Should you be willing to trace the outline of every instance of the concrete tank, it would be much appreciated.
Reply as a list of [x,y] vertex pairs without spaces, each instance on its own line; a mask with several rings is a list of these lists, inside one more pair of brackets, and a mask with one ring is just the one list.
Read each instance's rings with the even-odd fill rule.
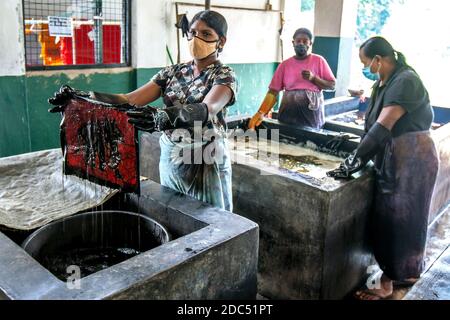
[[[233,163],[233,188],[234,212],[259,224],[260,232],[258,279],[258,292],[264,296],[275,299],[341,299],[361,283],[367,276],[367,268],[372,262],[372,256],[367,248],[365,228],[372,199],[373,180],[370,168],[365,170],[349,181],[336,181],[330,178],[325,182],[305,175],[280,168],[264,173],[269,167],[263,162],[244,161]],[[337,134],[324,130],[316,130],[279,124],[276,120],[265,120],[262,126],[267,129],[278,129],[281,136],[294,144],[311,142],[318,146],[324,145]],[[156,155],[160,154],[158,139],[160,134],[142,134],[140,143],[141,151],[141,174],[159,182],[158,161]],[[356,148],[357,142],[347,141],[341,145],[340,152],[347,153]],[[229,128],[236,128],[243,124],[243,119],[236,118],[229,121]]]
[[141,253],[152,249],[169,241],[169,234],[163,226],[146,216],[130,212],[120,211],[96,211],[76,215],[61,219],[46,225],[33,232],[22,244],[24,250],[62,281],[66,281],[69,276],[66,269],[75,264],[80,269],[80,278],[84,277],[117,264]]

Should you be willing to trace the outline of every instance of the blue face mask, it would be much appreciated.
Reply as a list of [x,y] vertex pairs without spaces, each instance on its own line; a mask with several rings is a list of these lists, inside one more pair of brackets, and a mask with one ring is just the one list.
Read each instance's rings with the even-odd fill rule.
[[374,81],[376,81],[380,79],[379,73],[372,73],[370,70],[371,67],[373,62],[373,58],[372,61],[370,65],[366,67],[365,66],[362,70],[363,75],[368,79]]

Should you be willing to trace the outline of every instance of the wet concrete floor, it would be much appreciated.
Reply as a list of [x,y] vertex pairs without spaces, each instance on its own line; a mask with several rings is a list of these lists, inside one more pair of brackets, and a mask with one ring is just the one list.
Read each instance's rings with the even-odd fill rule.
[[428,236],[426,254],[426,270],[419,281],[412,287],[404,289],[398,289],[394,291],[393,299],[417,300],[450,300],[450,205],[432,224],[428,231]]

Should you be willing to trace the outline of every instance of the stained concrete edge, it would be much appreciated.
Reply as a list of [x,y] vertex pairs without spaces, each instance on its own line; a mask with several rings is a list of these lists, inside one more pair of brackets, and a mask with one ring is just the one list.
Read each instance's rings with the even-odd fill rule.
[[373,199],[374,178],[370,166],[359,173],[357,178],[351,180],[346,184],[337,192],[334,191],[329,193],[330,209],[326,218],[326,231],[324,247],[323,278],[328,285],[321,289],[321,299],[343,299],[347,294],[360,286],[367,273],[367,267],[374,263],[374,259],[368,247],[367,230],[369,218],[369,214]]

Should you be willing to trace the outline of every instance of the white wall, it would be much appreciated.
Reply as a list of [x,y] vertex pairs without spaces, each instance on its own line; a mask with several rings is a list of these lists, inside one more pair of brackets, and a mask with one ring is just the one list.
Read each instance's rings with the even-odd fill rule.
[[355,34],[357,9],[358,5],[358,0],[316,0],[315,20],[316,22],[314,30],[314,35],[325,37],[348,37],[353,38]]
[[316,0],[315,13],[315,21],[321,23],[315,23],[314,32],[315,36],[330,37],[340,37],[341,33],[341,24],[342,18],[343,4],[344,0]]
[[166,1],[158,0],[134,0],[132,4],[132,61],[133,67],[140,68],[148,68],[159,67],[167,65],[165,50],[165,46],[168,41],[166,14]]
[[[210,8],[224,15],[228,23],[228,39],[220,60],[226,63],[254,63],[279,61],[279,42],[278,31],[280,27],[280,12],[268,12],[215,8]],[[170,64],[166,49],[167,45],[175,62],[177,58],[177,41],[175,24],[176,22],[175,1],[169,0],[133,0],[133,17],[132,37],[133,50],[132,59],[134,68],[151,68],[164,66]],[[250,0],[246,2],[230,0],[212,0],[212,5],[265,9],[266,0]],[[201,6],[179,5],[179,14],[186,13],[190,20],[199,11],[203,10]],[[186,61],[190,59],[186,38],[182,37],[180,31],[180,53],[181,61]],[[271,1],[273,10],[280,10],[280,0]],[[194,0],[196,1],[182,1],[184,2],[204,4],[204,1]]]
[[338,50],[338,65],[336,77],[337,79],[335,96],[342,96],[347,95],[347,90],[351,82],[350,73],[352,54],[352,43],[356,28],[356,23],[358,0],[316,0],[315,7],[315,26],[314,30],[315,36],[340,38],[339,48],[335,48]]
[[298,28],[305,26],[301,18],[301,12],[300,10],[301,6],[301,2],[298,0],[284,0],[284,24],[282,36],[283,46],[283,60],[293,56],[295,52],[292,45],[293,35]]
[[344,2],[341,20],[341,37],[354,38],[355,36],[357,26],[356,24],[358,8],[358,0],[344,0]]
[[0,49],[1,47],[0,56],[0,76],[17,76],[25,74],[25,55],[22,16],[22,0],[6,0],[0,1]]

